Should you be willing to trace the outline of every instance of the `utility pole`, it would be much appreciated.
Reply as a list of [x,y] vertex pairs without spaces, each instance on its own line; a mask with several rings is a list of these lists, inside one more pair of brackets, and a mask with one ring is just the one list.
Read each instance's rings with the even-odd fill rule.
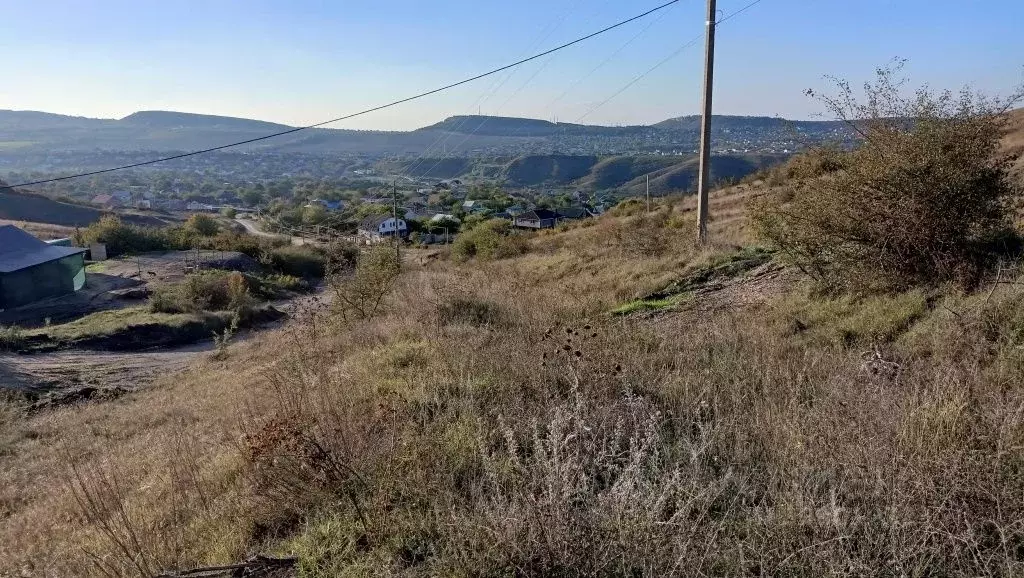
[[400,240],[399,236],[398,217],[398,207],[397,184],[397,179],[395,179],[393,186],[393,208],[394,230],[395,247],[397,263],[400,268],[401,265]]
[[649,173],[646,177],[646,197],[647,213],[650,213],[650,190]]
[[701,127],[701,143],[699,163],[698,198],[697,206],[698,218],[698,242],[703,244],[707,241],[708,193],[710,173],[711,149],[710,137],[711,133],[714,57],[715,30],[717,17],[716,0],[707,0],[705,68],[702,118]]

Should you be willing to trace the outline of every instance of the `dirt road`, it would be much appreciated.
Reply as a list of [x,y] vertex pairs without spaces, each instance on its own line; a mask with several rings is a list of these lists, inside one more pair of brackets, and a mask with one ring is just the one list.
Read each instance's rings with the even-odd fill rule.
[[[100,392],[121,392],[139,389],[160,378],[183,370],[198,357],[211,354],[214,349],[212,339],[192,345],[170,349],[135,352],[117,352],[86,350],[68,350],[27,355],[0,352],[0,388],[24,392],[36,397],[51,394],[61,396],[85,389],[94,389]],[[237,343],[250,339],[258,333],[304,318],[330,302],[330,294],[319,291],[290,300],[275,302],[274,306],[288,315],[287,320],[240,333],[231,343]]]
[[247,233],[256,236],[274,239],[288,239],[292,245],[300,246],[312,242],[300,237],[290,236],[274,233],[269,233],[259,229],[254,221],[246,219],[236,218],[235,221],[245,228]]

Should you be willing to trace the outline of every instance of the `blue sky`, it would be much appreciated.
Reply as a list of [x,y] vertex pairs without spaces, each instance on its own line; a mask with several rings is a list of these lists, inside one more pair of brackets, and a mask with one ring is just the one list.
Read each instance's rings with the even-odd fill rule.
[[[660,0],[431,0],[173,0],[0,0],[0,108],[36,110],[106,118],[121,117],[137,110],[162,109],[248,117],[294,124],[317,122],[423,91],[490,69],[582,35],[660,4]],[[860,83],[893,57],[909,58],[906,72],[912,83],[953,88],[969,85],[992,94],[1003,94],[1024,81],[1024,2],[1017,0],[767,0],[719,27],[715,112],[813,118],[821,108],[802,94],[806,88],[824,88],[823,75],[832,74]],[[684,0],[662,13],[518,69],[423,100],[334,125],[339,128],[408,129],[432,123],[448,116],[475,112],[605,124],[648,123],[699,111],[703,39],[610,102],[594,108],[639,74],[703,32],[703,0]],[[718,0],[724,15],[746,5],[749,0]]]

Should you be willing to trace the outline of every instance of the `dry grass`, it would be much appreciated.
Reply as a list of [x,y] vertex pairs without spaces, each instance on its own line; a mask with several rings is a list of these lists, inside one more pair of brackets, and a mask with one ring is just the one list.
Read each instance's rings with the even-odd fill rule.
[[0,226],[5,225],[13,225],[22,229],[40,239],[47,240],[63,238],[69,238],[75,233],[75,228],[45,223],[41,223],[5,220],[0,219]]
[[[800,287],[768,303],[721,309],[713,316],[684,312],[653,320],[609,316],[611,308],[664,287],[714,254],[745,243],[742,213],[712,222],[712,233],[731,242],[703,252],[691,245],[689,201],[671,201],[649,217],[627,207],[622,214],[534,238],[528,255],[462,267],[444,261],[406,272],[378,314],[346,321],[325,312],[233,348],[225,361],[202,360],[192,370],[117,400],[28,415],[8,404],[0,415],[0,575],[131,575],[242,559],[254,552],[296,553],[304,576],[326,576],[1015,575],[1024,572],[1024,360],[1021,353],[1024,291],[1007,283],[973,294],[912,292],[874,300],[822,299]],[[727,216],[752,190],[738,187],[717,194],[711,209]]]

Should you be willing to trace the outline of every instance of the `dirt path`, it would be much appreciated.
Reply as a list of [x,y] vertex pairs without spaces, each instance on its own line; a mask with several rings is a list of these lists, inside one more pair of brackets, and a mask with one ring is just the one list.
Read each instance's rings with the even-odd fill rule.
[[270,233],[259,229],[255,222],[248,219],[235,218],[235,222],[244,227],[247,233],[255,236],[273,239],[287,239],[293,245],[299,246],[307,244],[314,244],[314,242],[301,237],[291,236],[274,233]]
[[[4,388],[24,392],[36,397],[52,393],[62,395],[89,388],[100,391],[119,392],[139,389],[160,378],[184,370],[198,357],[209,354],[215,349],[211,339],[194,345],[164,350],[133,352],[117,352],[86,350],[69,350],[27,355],[6,353],[0,354],[0,389]],[[287,320],[240,333],[232,342],[237,343],[251,338],[261,331],[272,330],[303,316],[315,308],[330,301],[330,294],[321,291],[272,305],[288,315]]]

